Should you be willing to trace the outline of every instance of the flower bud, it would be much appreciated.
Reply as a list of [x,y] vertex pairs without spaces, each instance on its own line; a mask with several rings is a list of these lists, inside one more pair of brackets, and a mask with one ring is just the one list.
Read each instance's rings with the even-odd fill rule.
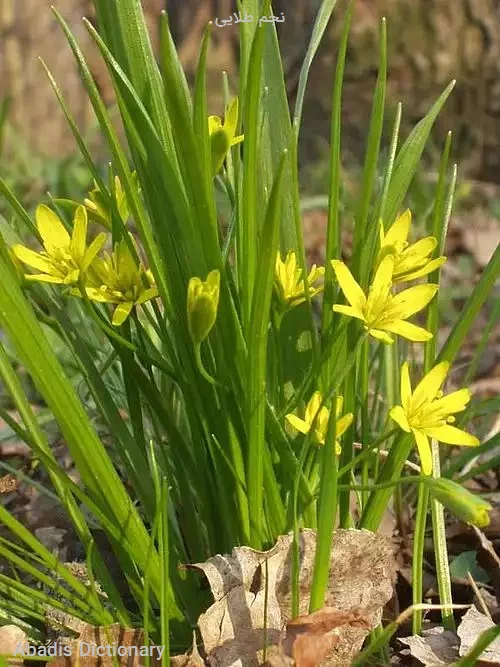
[[444,506],[453,514],[463,522],[474,525],[480,528],[487,526],[490,521],[489,512],[493,509],[489,503],[452,480],[444,478],[428,478],[428,482],[431,494]]
[[189,332],[194,343],[196,344],[200,343],[207,337],[215,322],[217,314],[220,288],[220,274],[218,270],[213,270],[208,275],[206,281],[202,281],[199,277],[192,277],[189,282],[187,296],[187,311]]

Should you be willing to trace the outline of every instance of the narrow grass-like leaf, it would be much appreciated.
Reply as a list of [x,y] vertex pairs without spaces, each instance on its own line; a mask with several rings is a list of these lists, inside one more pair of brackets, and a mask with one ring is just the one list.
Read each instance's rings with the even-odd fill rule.
[[261,548],[264,539],[263,528],[263,494],[264,472],[265,424],[266,400],[266,368],[269,313],[274,279],[274,265],[277,252],[281,207],[281,190],[283,174],[286,157],[286,152],[282,159],[269,200],[268,209],[260,241],[260,270],[256,276],[250,324],[248,360],[248,397],[247,412],[249,441],[248,445],[247,478],[251,541],[253,548]]
[[315,56],[323,36],[327,28],[337,0],[323,0],[316,17],[311,37],[303,63],[300,71],[297,95],[295,106],[293,124],[296,135],[298,135],[300,128],[304,98],[310,69]]
[[408,188],[415,173],[433,125],[436,118],[455,85],[455,81],[452,81],[443,92],[427,114],[413,129],[399,152],[394,165],[394,169],[389,189],[385,210],[385,221],[389,226],[394,221],[406,195]]
[[[341,125],[342,93],[346,54],[352,14],[353,3],[351,2],[345,17],[343,30],[338,53],[332,100],[330,151],[328,207],[328,217],[326,239],[325,264],[324,293],[322,312],[322,340],[325,340],[326,334],[331,324],[333,316],[332,308],[335,300],[334,275],[331,260],[340,257],[340,226],[339,222],[341,159]],[[326,384],[331,373],[332,361],[325,364],[322,382]]]

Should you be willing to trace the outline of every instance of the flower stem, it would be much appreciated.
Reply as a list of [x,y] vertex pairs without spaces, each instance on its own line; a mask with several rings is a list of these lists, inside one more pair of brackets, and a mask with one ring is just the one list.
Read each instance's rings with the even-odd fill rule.
[[213,378],[206,370],[203,364],[201,356],[201,344],[197,342],[194,346],[195,358],[197,368],[200,373],[205,380],[214,386],[221,387],[222,385]]
[[[399,477],[405,462],[408,457],[412,447],[412,436],[405,433],[401,433],[393,444],[390,450],[377,481],[377,485],[389,483],[394,479]],[[360,528],[367,529],[375,532],[379,526],[394,490],[395,489],[389,487],[371,492],[361,518],[360,524]]]
[[[449,568],[444,515],[444,507],[434,498],[431,499],[431,512],[433,528],[434,543],[434,547],[436,559],[436,569],[440,602],[443,606],[442,613],[442,618],[444,629],[455,631],[455,623],[453,615],[452,606],[451,577]],[[439,448],[437,443],[433,440],[432,445],[433,467],[433,478],[440,478],[440,467]]]
[[[415,523],[413,546],[412,581],[412,586],[413,604],[418,605],[422,602],[423,586],[423,554],[425,533],[429,494],[429,489],[427,485],[421,484],[418,490],[418,502]],[[422,609],[416,606],[412,620],[412,633],[415,635],[420,634],[422,623]]]

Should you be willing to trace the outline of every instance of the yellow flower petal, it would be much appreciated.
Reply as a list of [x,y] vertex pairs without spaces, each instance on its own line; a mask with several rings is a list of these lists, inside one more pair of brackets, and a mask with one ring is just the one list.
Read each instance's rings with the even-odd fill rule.
[[44,273],[57,273],[62,279],[63,275],[62,272],[56,271],[51,261],[46,257],[20,244],[12,245],[12,250],[16,257],[24,263],[31,267],[43,272]]
[[340,438],[347,430],[353,422],[353,413],[348,413],[337,420],[336,427],[336,438]]
[[402,320],[396,320],[383,325],[384,329],[415,342],[425,342],[432,339],[432,334],[425,329],[421,327],[401,319]]
[[395,406],[390,410],[389,415],[400,427],[404,431],[410,433],[411,429],[406,416],[405,412],[401,406]]
[[442,362],[433,367],[430,372],[425,375],[416,387],[412,397],[412,403],[415,408],[425,401],[431,401],[435,399],[445,379],[449,369],[449,362]]
[[343,396],[337,396],[336,401],[336,416],[339,417],[342,411],[344,401]]
[[287,421],[298,431],[304,434],[308,433],[310,426],[307,422],[301,419],[297,416],[293,414],[287,414],[286,417]]
[[86,271],[106,242],[107,238],[106,234],[102,232],[94,239],[87,249],[85,253],[83,262],[81,267],[82,271]]
[[333,305],[333,311],[341,313],[364,321],[365,319],[363,312],[351,306],[341,305]]
[[438,285],[434,284],[423,284],[411,287],[403,291],[393,297],[390,312],[395,318],[406,319],[426,307],[435,295],[438,290]]
[[74,224],[73,231],[70,243],[70,253],[76,262],[83,262],[86,248],[86,244],[87,228],[88,222],[86,209],[82,205],[77,207],[74,217]]
[[394,245],[397,243],[402,243],[406,242],[408,236],[412,217],[411,212],[408,208],[402,215],[400,215],[390,228],[384,238],[384,245]]
[[411,397],[411,384],[409,372],[409,366],[408,362],[404,362],[401,369],[401,398],[402,406],[405,411],[409,408]]
[[120,326],[129,316],[134,304],[131,302],[125,302],[117,305],[114,311],[112,321],[113,326]]
[[422,472],[425,475],[431,475],[432,471],[432,454],[429,441],[426,435],[420,431],[412,428],[413,435],[414,435],[420,459]]
[[70,244],[70,237],[64,226],[58,216],[48,207],[42,204],[37,207],[35,214],[36,224],[42,238],[44,246],[50,255],[54,250],[68,248]]
[[395,340],[384,331],[376,329],[371,328],[369,329],[368,330],[370,335],[379,340],[387,344],[393,344]]
[[231,103],[227,108],[225,114],[224,124],[224,128],[227,132],[229,136],[231,142],[235,137],[238,120],[238,99],[236,96]]
[[447,444],[465,446],[475,447],[480,444],[478,439],[474,436],[458,428],[448,425],[444,425],[436,428],[428,428],[424,430],[429,436],[439,441]]
[[117,297],[109,293],[97,288],[91,287],[86,287],[86,292],[87,296],[90,300],[102,303],[117,303]]
[[437,269],[441,266],[447,261],[446,257],[442,256],[428,262],[420,269],[399,275],[394,278],[395,283],[406,281],[408,281],[422,277],[431,273]]
[[385,302],[391,286],[395,260],[394,255],[390,254],[384,257],[376,271],[370,290],[368,300],[369,304],[368,306],[370,309],[371,304],[377,304],[377,302]]
[[158,291],[156,287],[152,287],[150,288],[145,290],[140,294],[135,303],[139,305],[158,296]]
[[332,260],[331,263],[335,273],[338,282],[346,298],[352,307],[357,311],[362,311],[366,303],[366,297],[361,287],[355,280],[347,266],[342,262],[338,260]]
[[211,115],[213,116],[209,116],[208,120],[209,128],[209,133],[210,135],[214,133],[222,127],[222,122],[220,117],[219,116]]
[[310,426],[320,408],[322,401],[322,396],[319,391],[315,391],[311,397],[306,407],[305,412],[305,420]]
[[453,392],[440,399],[435,400],[432,404],[432,408],[433,412],[437,412],[446,415],[450,415],[464,410],[471,399],[471,392],[467,389],[464,388]]
[[421,239],[407,248],[401,253],[402,263],[409,262],[414,262],[418,260],[424,261],[435,249],[437,245],[436,237],[430,236]]
[[25,274],[25,280],[30,281],[42,282],[54,284],[64,284],[64,278],[53,275],[47,274]]

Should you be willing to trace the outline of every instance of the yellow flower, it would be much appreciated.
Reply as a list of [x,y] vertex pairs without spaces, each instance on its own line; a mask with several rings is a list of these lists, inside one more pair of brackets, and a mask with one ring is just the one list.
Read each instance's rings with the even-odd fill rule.
[[[282,261],[280,252],[278,252],[275,265],[275,271],[274,286],[280,302],[285,311],[298,305],[306,300],[306,287],[302,278],[302,269],[298,268],[296,256],[294,251],[290,250],[287,254],[284,262]],[[307,278],[307,288],[308,290],[310,299],[323,290],[323,284],[314,288],[313,283],[324,276],[324,267],[317,267],[313,265]]]
[[445,379],[449,369],[449,362],[440,362],[428,373],[424,376],[412,393],[409,372],[409,366],[406,361],[401,368],[401,399],[402,405],[393,407],[390,412],[390,417],[406,432],[413,433],[421,461],[422,471],[425,475],[430,475],[432,471],[432,458],[429,437],[447,444],[469,446],[478,446],[479,442],[477,438],[460,429],[450,425],[456,420],[452,415],[465,409],[470,400],[471,394],[468,389],[461,389],[445,396],[440,389]]
[[208,117],[209,134],[212,156],[212,165],[214,175],[218,173],[222,167],[227,154],[231,147],[243,141],[245,135],[240,135],[236,136],[236,132],[238,120],[238,98],[235,98],[230,105],[226,106],[224,123],[219,116],[212,115]]
[[196,344],[201,343],[209,334],[216,320],[220,290],[220,274],[218,270],[213,270],[208,275],[206,281],[202,281],[199,277],[193,277],[189,280],[187,295],[187,310],[189,331],[192,339]]
[[76,209],[71,237],[57,215],[51,209],[44,205],[39,205],[36,210],[35,217],[37,227],[43,242],[44,251],[36,252],[20,244],[13,245],[12,250],[16,257],[25,264],[42,272],[35,274],[26,274],[25,279],[29,281],[38,281],[59,284],[70,285],[78,282],[81,274],[86,271],[106,241],[106,236],[103,232],[97,236],[87,248],[86,241],[88,220],[85,208],[81,205]]
[[[93,262],[89,271],[86,292],[89,299],[97,302],[117,304],[112,317],[112,324],[118,326],[122,324],[130,314],[132,308],[158,296],[158,292],[151,271],[145,269],[142,264],[137,265],[124,238],[115,247],[111,256],[107,252],[102,259],[96,257]],[[71,293],[77,296],[81,296],[80,291],[75,289]]]
[[[305,409],[304,419],[299,418],[294,414],[287,414],[286,419],[295,429],[306,435],[310,430],[314,419],[319,409],[319,413],[315,425],[314,438],[317,443],[324,444],[326,436],[330,411],[325,405],[320,408],[322,397],[320,391],[314,392]],[[353,414],[349,413],[340,418],[343,404],[343,397],[338,396],[336,400],[336,441],[335,446],[337,454],[340,454],[341,448],[338,440],[350,426],[353,420]]]
[[446,257],[442,256],[431,260],[430,256],[437,246],[437,240],[431,236],[422,239],[413,244],[409,244],[407,240],[411,223],[411,211],[408,209],[398,218],[385,234],[382,220],[380,223],[380,249],[377,266],[387,253],[395,253],[395,263],[392,281],[394,283],[412,280],[427,275],[437,269],[446,261]]
[[423,284],[414,286],[395,295],[391,293],[392,281],[395,259],[393,255],[387,255],[381,262],[376,272],[367,297],[354,278],[346,265],[338,260],[332,260],[332,265],[341,288],[350,305],[334,305],[332,310],[364,321],[366,329],[370,335],[387,343],[392,343],[393,339],[387,332],[400,335],[410,340],[420,342],[426,341],[432,338],[432,334],[423,328],[406,321],[406,319],[424,308],[431,300],[438,290],[438,286],[433,284]]

